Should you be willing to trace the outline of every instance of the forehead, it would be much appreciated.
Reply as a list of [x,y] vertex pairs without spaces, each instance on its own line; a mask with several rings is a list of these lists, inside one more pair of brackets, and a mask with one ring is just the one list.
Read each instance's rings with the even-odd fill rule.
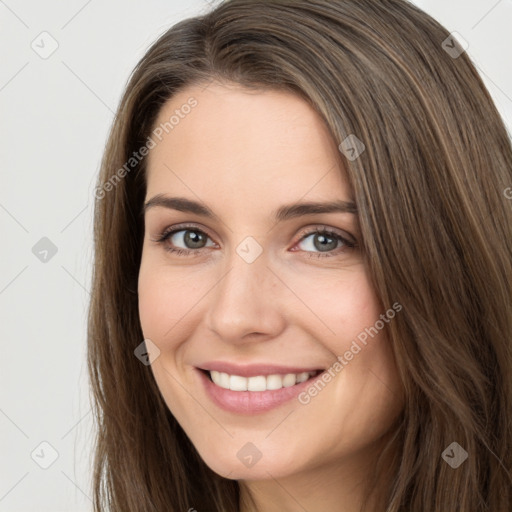
[[350,194],[346,186],[341,159],[336,144],[321,118],[308,103],[298,96],[288,92],[271,90],[253,91],[237,85],[224,85],[213,83],[208,86],[191,86],[179,92],[164,105],[153,128],[164,128],[160,139],[148,155],[147,176],[147,196],[166,192],[184,195],[214,195],[219,202],[228,201],[233,205],[238,201],[247,203],[282,202],[297,200],[307,195],[306,200],[350,199]]

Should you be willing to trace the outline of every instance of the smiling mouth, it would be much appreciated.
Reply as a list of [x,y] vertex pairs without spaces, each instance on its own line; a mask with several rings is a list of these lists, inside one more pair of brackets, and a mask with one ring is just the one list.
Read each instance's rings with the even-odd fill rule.
[[241,392],[246,391],[261,392],[280,389],[297,385],[305,382],[319,375],[324,370],[317,370],[309,372],[281,374],[277,374],[263,375],[248,377],[239,376],[217,371],[201,370],[207,377],[212,382],[217,386],[224,389]]

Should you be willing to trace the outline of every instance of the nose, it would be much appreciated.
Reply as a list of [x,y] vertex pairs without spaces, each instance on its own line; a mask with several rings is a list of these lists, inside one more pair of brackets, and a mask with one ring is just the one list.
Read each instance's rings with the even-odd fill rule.
[[255,341],[262,341],[277,337],[284,328],[285,324],[285,314],[278,293],[282,284],[279,280],[267,266],[268,262],[263,253],[252,264],[245,261],[237,252],[233,251],[218,283],[209,295],[209,305],[205,319],[208,329],[224,341],[234,344],[243,344]]

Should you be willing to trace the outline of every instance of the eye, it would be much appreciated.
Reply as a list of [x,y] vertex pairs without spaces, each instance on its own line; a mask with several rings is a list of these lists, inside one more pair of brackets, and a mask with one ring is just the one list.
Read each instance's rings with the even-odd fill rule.
[[[207,233],[195,226],[188,225],[186,226],[177,226],[167,229],[153,241],[164,245],[165,250],[180,256],[199,256],[204,248],[216,246]],[[336,256],[358,246],[355,242],[331,229],[324,227],[311,230],[304,234],[296,245],[302,251],[306,253],[308,257],[329,257]],[[294,252],[298,249],[292,249]]]
[[203,231],[193,226],[183,226],[172,229],[165,230],[155,241],[164,245],[166,251],[180,255],[198,255],[204,247],[216,246],[214,242],[208,244],[208,240],[212,241],[209,236]]
[[308,254],[309,257],[331,257],[356,247],[356,242],[351,240],[332,230],[327,228],[317,229],[310,231],[303,236],[297,245],[302,245],[301,249],[312,254]]

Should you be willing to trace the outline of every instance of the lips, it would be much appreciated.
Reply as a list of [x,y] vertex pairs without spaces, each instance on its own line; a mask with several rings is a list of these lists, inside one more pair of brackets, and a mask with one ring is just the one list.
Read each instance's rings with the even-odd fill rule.
[[325,370],[320,369],[301,367],[280,366],[268,364],[262,364],[242,366],[224,362],[211,362],[202,365],[196,369],[207,395],[219,407],[230,412],[240,414],[252,414],[264,412],[279,406],[292,399],[309,386],[314,378]]

